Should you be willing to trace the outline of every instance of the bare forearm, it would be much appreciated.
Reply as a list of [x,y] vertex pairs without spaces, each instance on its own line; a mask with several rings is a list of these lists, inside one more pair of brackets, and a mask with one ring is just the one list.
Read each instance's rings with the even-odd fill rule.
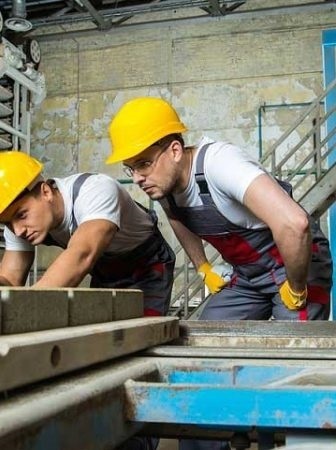
[[8,279],[0,275],[0,286],[12,286],[12,285]]
[[198,268],[202,264],[207,261],[207,258],[204,249],[203,243],[200,237],[191,232],[179,222],[171,219],[170,223],[174,231],[177,238],[195,267]]
[[111,241],[117,231],[117,226],[109,221],[97,219],[83,223],[78,228],[69,241],[67,249],[62,252],[41,278],[33,287],[76,287],[90,271],[97,260]]
[[68,249],[67,249],[54,261],[37,283],[32,286],[37,288],[48,287],[77,287],[90,270],[92,261],[85,255],[79,254]]
[[305,232],[301,233],[292,231],[287,231],[285,236],[281,236],[281,238],[276,240],[278,247],[283,259],[286,271],[288,281],[292,289],[296,291],[301,291],[306,287],[307,276],[311,259],[311,235],[308,228]]
[[0,266],[0,286],[23,286],[26,282],[29,271],[34,259],[34,252],[8,251],[6,250],[3,256]]

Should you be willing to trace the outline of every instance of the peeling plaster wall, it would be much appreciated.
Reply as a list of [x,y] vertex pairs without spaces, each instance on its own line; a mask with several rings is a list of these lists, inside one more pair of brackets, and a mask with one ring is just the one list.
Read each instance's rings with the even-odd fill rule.
[[[258,124],[258,108],[262,105],[310,102],[322,91],[321,30],[336,27],[336,16],[328,12],[286,14],[249,19],[231,20],[210,20],[202,23],[192,20],[182,25],[144,27],[115,30],[108,34],[97,34],[93,37],[42,43],[42,62],[40,68],[46,76],[48,94],[46,100],[33,112],[32,154],[44,161],[46,175],[65,176],[78,171],[98,171],[110,174],[119,179],[124,178],[120,166],[107,166],[103,163],[110,151],[107,128],[112,116],[124,102],[136,96],[146,95],[163,97],[173,103],[189,130],[185,137],[189,144],[197,143],[202,134],[231,141],[243,147],[255,157],[259,157]],[[263,130],[263,148],[267,149],[293,122],[293,111],[269,114]],[[148,200],[136,187],[128,185],[133,197],[148,205]],[[160,211],[163,232],[175,247],[176,242]],[[160,15],[168,19],[177,12],[167,12]]]

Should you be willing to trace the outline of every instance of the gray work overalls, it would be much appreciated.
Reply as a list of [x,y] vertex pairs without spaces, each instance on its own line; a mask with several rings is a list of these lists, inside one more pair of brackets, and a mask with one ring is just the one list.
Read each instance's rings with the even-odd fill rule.
[[[138,205],[149,213],[153,222],[153,233],[145,242],[133,250],[116,256],[105,252],[97,261],[91,272],[92,277],[90,287],[99,288],[128,288],[141,289],[144,293],[144,316],[157,316],[166,315],[168,311],[173,283],[173,274],[175,262],[175,255],[173,251],[164,239],[157,227],[157,220],[155,212],[146,210],[142,205]],[[73,205],[75,204],[80,188],[86,179],[93,174],[85,173],[79,176],[76,180],[73,187]],[[49,234],[43,243],[44,245],[55,245],[61,247]],[[72,208],[72,235],[78,226],[74,214],[74,205]]]
[[[319,228],[318,224],[311,219],[311,227],[313,239],[312,248],[312,256],[307,285],[308,289],[307,307],[299,311],[292,311],[286,308],[279,296],[279,288],[286,278],[285,268],[280,254],[274,242],[270,228],[254,230],[243,228],[232,223],[220,213],[211,197],[204,174],[204,159],[206,151],[210,144],[201,147],[197,157],[195,178],[200,190],[200,195],[203,205],[195,207],[178,207],[171,195],[167,198],[172,216],[180,221],[190,230],[215,247],[222,256],[224,260],[233,266],[233,273],[230,285],[226,287],[220,292],[212,296],[202,312],[200,320],[266,320],[270,318],[286,320],[305,320],[328,319],[329,313],[330,292],[332,280],[332,265],[328,241]],[[290,187],[289,183],[279,182],[289,193]]]

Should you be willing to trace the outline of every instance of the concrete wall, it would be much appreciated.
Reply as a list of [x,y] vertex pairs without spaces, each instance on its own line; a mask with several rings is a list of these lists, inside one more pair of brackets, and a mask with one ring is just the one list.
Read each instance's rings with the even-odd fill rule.
[[[203,133],[215,138],[229,140],[243,147],[255,157],[259,157],[260,145],[258,137],[258,109],[263,105],[311,102],[322,90],[321,30],[336,27],[335,13],[325,12],[306,13],[302,12],[245,19],[210,19],[206,21],[191,20],[187,22],[115,30],[107,34],[99,34],[86,38],[80,37],[71,40],[42,42],[42,62],[40,68],[46,76],[48,93],[46,100],[33,112],[32,153],[45,162],[46,175],[63,176],[79,171],[99,171],[110,174],[120,179],[124,177],[119,165],[107,166],[103,163],[110,151],[107,128],[112,116],[124,102],[132,97],[145,95],[162,96],[173,103],[189,130],[185,137],[189,144],[196,143]],[[270,110],[263,116],[262,129],[264,150],[289,127],[300,108]],[[133,186],[129,186],[132,196],[146,204],[148,200]],[[164,234],[175,245],[175,241],[160,212]],[[169,19],[178,12],[167,12],[158,17]]]

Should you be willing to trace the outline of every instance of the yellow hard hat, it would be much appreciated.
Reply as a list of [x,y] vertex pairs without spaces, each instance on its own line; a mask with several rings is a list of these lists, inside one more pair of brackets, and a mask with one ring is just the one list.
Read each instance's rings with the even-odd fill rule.
[[6,209],[25,189],[29,188],[32,183],[40,174],[42,172],[43,166],[39,161],[22,152],[16,151],[4,151],[0,153],[0,218],[1,220],[1,215]]
[[185,132],[187,129],[180,119],[173,107],[167,102],[161,98],[147,97],[140,97],[127,102],[117,113],[110,124],[109,128],[109,132],[112,148],[112,152],[106,161],[107,165],[134,157],[162,138],[171,134]]

